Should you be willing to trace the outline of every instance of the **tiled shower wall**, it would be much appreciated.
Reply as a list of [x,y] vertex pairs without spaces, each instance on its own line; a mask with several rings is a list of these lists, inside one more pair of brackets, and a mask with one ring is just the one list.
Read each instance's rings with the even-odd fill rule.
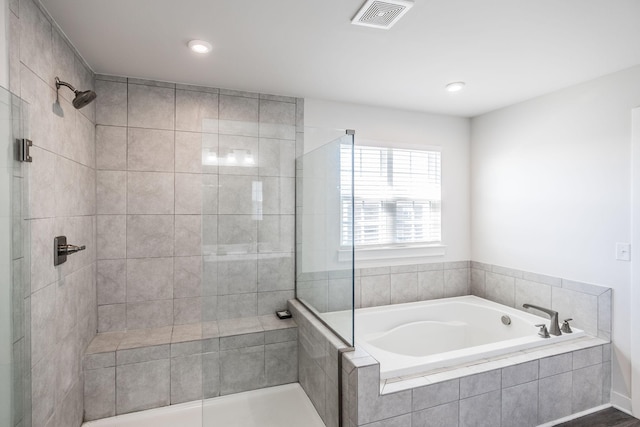
[[294,296],[294,191],[296,140],[302,142],[302,100],[291,98],[97,75],[96,88],[98,95],[96,116],[97,184],[97,274],[99,332],[158,327],[269,314],[286,306],[286,301]]
[[[31,0],[10,1],[9,26],[10,90],[30,104],[28,113],[33,162],[28,165],[30,189],[31,266],[22,266],[31,272],[31,288],[25,290],[26,317],[31,319],[31,328],[25,332],[27,339],[23,350],[31,353],[31,367],[32,394],[26,396],[32,403],[31,419],[25,419],[23,425],[44,426],[79,426],[82,420],[83,382],[81,372],[81,356],[96,332],[95,268],[95,103],[77,111],[71,104],[74,92],[62,87],[56,99],[55,76],[83,90],[94,88],[93,74],[71,47],[48,16]],[[58,235],[66,235],[70,244],[87,245],[87,250],[70,256],[66,264],[53,267],[53,238]]]

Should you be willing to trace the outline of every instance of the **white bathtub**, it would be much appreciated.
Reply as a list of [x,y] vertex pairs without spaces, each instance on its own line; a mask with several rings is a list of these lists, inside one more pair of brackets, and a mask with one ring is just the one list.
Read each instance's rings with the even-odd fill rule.
[[215,427],[219,426],[232,427],[278,427],[287,425],[296,426],[325,427],[323,423],[299,383],[290,384],[224,396],[205,400],[203,408],[202,401],[198,401],[142,411],[84,423],[82,427]]
[[[474,296],[464,296],[435,300],[359,309],[355,313],[355,344],[365,350],[380,363],[381,379],[412,375],[437,369],[481,360],[531,348],[543,346],[584,336],[584,331],[573,327],[573,333],[545,338],[538,336],[539,328],[534,325],[543,323],[549,326],[549,318],[532,314],[538,311],[525,312]],[[332,324],[339,319],[343,313],[328,313],[327,323]],[[503,315],[509,316],[512,324],[504,325],[501,320]]]

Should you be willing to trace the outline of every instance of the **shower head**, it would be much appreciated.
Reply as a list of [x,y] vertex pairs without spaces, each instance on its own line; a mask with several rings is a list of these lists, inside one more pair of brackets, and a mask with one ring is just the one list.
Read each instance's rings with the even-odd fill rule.
[[96,92],[89,90],[86,91],[76,91],[75,93],[76,95],[72,103],[75,108],[78,109],[82,108],[90,103],[97,98]]
[[76,90],[73,86],[68,83],[61,81],[57,76],[55,79],[56,89],[59,90],[60,86],[65,86],[72,90],[75,94],[75,98],[72,102],[73,106],[77,109],[83,108],[94,100],[95,100],[97,96],[95,92],[90,90],[84,91],[80,91]]

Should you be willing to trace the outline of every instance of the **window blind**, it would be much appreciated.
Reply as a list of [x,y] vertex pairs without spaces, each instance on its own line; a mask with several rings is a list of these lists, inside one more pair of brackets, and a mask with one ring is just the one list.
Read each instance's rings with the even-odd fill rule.
[[[351,199],[352,184],[351,175],[351,147],[345,146],[341,151],[341,242],[343,246],[350,246],[353,238],[356,246],[385,246],[440,242],[441,238],[441,175],[440,152],[365,146],[353,146],[354,158],[354,185],[353,190],[354,204]],[[354,227],[350,219],[354,216]]]

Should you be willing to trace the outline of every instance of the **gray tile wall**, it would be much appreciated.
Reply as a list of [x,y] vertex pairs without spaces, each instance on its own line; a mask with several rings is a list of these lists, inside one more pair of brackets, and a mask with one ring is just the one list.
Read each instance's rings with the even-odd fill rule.
[[[472,261],[450,262],[356,269],[354,274],[355,296],[355,308],[360,308],[473,294],[512,307],[524,310],[522,304],[527,303],[548,307],[560,312],[561,320],[572,318],[571,324],[594,336],[610,339],[611,331],[611,288],[589,284]],[[351,281],[349,271],[330,271],[299,275],[297,283],[297,296],[321,312],[349,309],[351,302]]]
[[[470,295],[470,261],[465,261],[447,262],[366,268],[357,268],[354,273],[355,297],[355,308],[360,308],[467,295]],[[308,303],[321,312],[344,310],[351,307],[351,287],[350,270],[340,270],[299,275],[297,282],[297,297]]]
[[346,409],[343,413],[343,425],[376,427],[387,426],[409,427],[414,426],[445,427],[466,427],[470,426],[505,427],[509,426],[532,427],[610,402],[611,373],[610,356],[611,346],[607,344],[545,358],[398,392],[380,395],[379,366],[375,360],[363,352],[346,353],[343,365],[343,404]]
[[96,138],[98,328],[100,332],[189,324],[202,320],[217,320],[264,315],[286,306],[286,301],[294,296],[294,191],[296,136],[301,142],[302,118],[302,101],[291,98],[97,75]]
[[[32,152],[33,162],[27,166],[30,182],[28,195],[31,257],[30,264],[21,267],[32,276],[30,289],[25,289],[25,317],[32,320],[30,330],[25,331],[26,338],[22,351],[31,353],[30,375],[32,382],[31,395],[26,396],[25,408],[32,402],[32,410],[23,425],[46,426],[80,426],[82,419],[82,393],[81,356],[96,332],[97,323],[95,279],[95,229],[96,225],[95,168],[95,103],[77,111],[71,104],[74,93],[62,87],[56,98],[55,76],[83,90],[94,88],[94,76],[45,12],[32,0],[10,1],[9,26],[10,90],[30,104],[28,115],[29,138],[35,143]],[[86,250],[71,256],[66,263],[57,267],[53,266],[53,238],[58,235],[67,235],[69,243],[88,246]]]
[[578,328],[585,330],[588,334],[609,340],[611,336],[611,288],[579,282],[487,264],[471,261],[471,294],[485,298],[525,311],[530,311],[536,314],[542,314],[534,310],[525,310],[522,305],[527,303],[549,308],[559,312],[560,321],[569,318],[574,320],[570,323]]

